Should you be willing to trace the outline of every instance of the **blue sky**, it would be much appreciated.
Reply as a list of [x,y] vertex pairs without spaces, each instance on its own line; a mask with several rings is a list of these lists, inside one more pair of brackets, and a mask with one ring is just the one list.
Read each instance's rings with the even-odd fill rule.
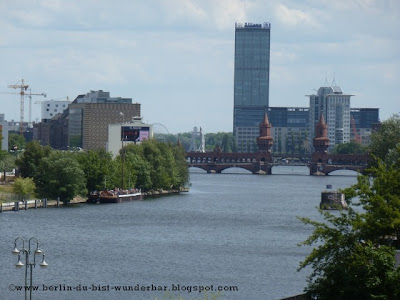
[[[130,97],[141,104],[144,121],[151,123],[161,123],[172,133],[191,131],[194,126],[202,127],[205,132],[232,131],[233,109],[234,22],[271,23],[271,51],[270,106],[308,106],[308,99],[305,95],[311,94],[327,81],[331,84],[333,80],[347,93],[355,94],[351,107],[379,107],[381,121],[400,111],[399,83],[400,79],[400,1],[394,0],[270,0],[148,0],[144,1],[134,0],[0,0],[0,111],[9,120],[19,120],[19,96],[5,93],[14,91],[6,86],[14,84],[23,78],[34,93],[47,93],[47,98],[40,97],[32,98],[37,101],[68,97],[73,100],[77,95],[100,89],[111,92],[111,96]],[[33,120],[40,119],[40,104],[33,104]],[[25,106],[25,120],[28,120],[28,102]]]

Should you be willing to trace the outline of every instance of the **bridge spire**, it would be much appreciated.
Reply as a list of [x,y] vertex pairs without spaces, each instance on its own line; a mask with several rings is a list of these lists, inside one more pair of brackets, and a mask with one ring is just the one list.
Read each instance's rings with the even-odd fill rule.
[[260,152],[271,152],[271,148],[273,144],[273,139],[271,135],[271,125],[269,122],[268,118],[267,113],[265,113],[264,120],[259,124],[260,133],[259,137],[257,139],[257,144]]
[[325,122],[324,115],[321,113],[319,121],[316,125],[315,128],[315,133],[316,135],[313,141],[314,151],[317,152],[327,152],[327,148],[329,147],[328,128],[327,124]]

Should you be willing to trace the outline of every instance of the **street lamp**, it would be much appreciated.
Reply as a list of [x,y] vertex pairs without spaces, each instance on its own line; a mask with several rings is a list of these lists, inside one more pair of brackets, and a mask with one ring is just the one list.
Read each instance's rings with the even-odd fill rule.
[[[44,257],[45,257],[44,251],[39,247],[39,240],[35,237],[30,238],[28,242],[28,248],[25,248],[25,240],[21,237],[17,237],[14,242],[14,248],[11,252],[15,255],[18,255],[18,261],[16,265],[17,270],[21,268],[25,265],[25,300],[28,300],[27,288],[28,290],[28,266],[30,269],[30,273],[29,280],[30,278],[29,291],[29,299],[32,299],[32,270],[36,265],[36,255],[42,255],[42,261],[40,264],[40,268],[45,268],[49,265],[45,261]],[[18,249],[17,244],[18,239],[22,241],[22,248]],[[34,251],[31,247],[31,243],[33,240],[36,242],[36,247]],[[25,264],[21,260],[21,255],[23,258],[25,254]],[[32,260],[31,255],[32,253],[33,257],[33,262],[29,262]]]

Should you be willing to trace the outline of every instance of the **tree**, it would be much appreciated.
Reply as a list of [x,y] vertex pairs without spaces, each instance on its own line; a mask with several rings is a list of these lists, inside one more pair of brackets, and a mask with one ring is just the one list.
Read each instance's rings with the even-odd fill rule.
[[38,141],[32,141],[26,145],[25,150],[22,155],[19,156],[16,161],[16,164],[19,168],[20,173],[22,177],[30,177],[35,180],[38,173],[40,173],[39,166],[43,158],[48,156],[53,150],[48,146],[44,147],[40,145]]
[[[400,236],[400,160],[389,166],[378,159],[375,167],[371,167],[366,175],[359,176],[357,184],[344,190],[349,206],[348,210],[337,215],[327,212],[322,212],[325,222],[318,222],[305,218],[300,218],[304,223],[314,226],[314,233],[300,245],[318,245],[301,264],[299,270],[310,265],[313,270],[309,278],[308,285],[305,290],[309,293],[312,298],[321,299],[398,299],[400,295],[400,268],[395,266],[395,247],[400,248],[400,244],[396,244]],[[352,207],[361,205],[363,210],[359,213]],[[359,199],[358,203],[351,202],[354,197]]]
[[13,192],[18,195],[18,199],[20,200],[28,198],[35,192],[36,187],[34,182],[32,178],[17,178],[14,183],[13,186]]
[[103,149],[99,149],[97,150],[90,150],[86,152],[82,152],[77,154],[77,159],[85,175],[86,181],[86,188],[89,193],[96,190],[100,190],[103,188],[110,188],[115,186],[115,181],[114,177],[115,173],[115,162],[113,161],[112,154]]
[[[149,140],[137,145],[130,144],[125,147],[125,173],[131,178],[132,182],[136,181],[136,186],[145,190],[154,189],[179,189],[188,183],[189,179],[189,175],[183,147],[174,144],[159,142],[153,140]],[[117,163],[118,168],[117,172],[121,173],[120,163]],[[116,160],[120,162],[120,155]]]
[[365,154],[368,152],[367,151],[366,147],[362,146],[361,144],[357,143],[354,141],[349,141],[351,142],[340,144],[338,144],[334,147],[333,152],[335,154]]
[[8,152],[4,151],[0,151],[0,171],[3,172],[3,179],[5,183],[6,181],[6,172],[8,172],[12,171],[15,166],[15,157],[9,154]]
[[8,139],[8,149],[11,150],[15,151],[16,150],[23,150],[25,147],[26,142],[24,137],[22,135],[14,133],[10,133]]
[[377,156],[379,159],[385,160],[387,154],[388,154],[390,149],[394,149],[400,142],[400,117],[398,114],[394,114],[392,117],[387,120],[382,122],[379,130],[371,134],[371,143],[369,148],[370,152]]
[[55,198],[60,197],[60,200],[67,203],[77,195],[82,195],[86,194],[86,186],[85,175],[76,159],[76,154],[72,153],[57,151],[52,151],[49,156],[42,159],[39,168],[42,172],[36,174],[35,181],[39,194],[43,197]]

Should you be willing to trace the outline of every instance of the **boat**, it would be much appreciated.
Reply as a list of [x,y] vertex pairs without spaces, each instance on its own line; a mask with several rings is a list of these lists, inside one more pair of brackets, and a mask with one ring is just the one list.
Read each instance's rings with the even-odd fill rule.
[[117,203],[134,201],[139,200],[143,200],[143,194],[142,194],[140,189],[135,189],[123,190],[121,189],[117,188],[113,190],[105,190],[98,192],[94,192],[89,195],[89,199],[86,201],[89,203]]

